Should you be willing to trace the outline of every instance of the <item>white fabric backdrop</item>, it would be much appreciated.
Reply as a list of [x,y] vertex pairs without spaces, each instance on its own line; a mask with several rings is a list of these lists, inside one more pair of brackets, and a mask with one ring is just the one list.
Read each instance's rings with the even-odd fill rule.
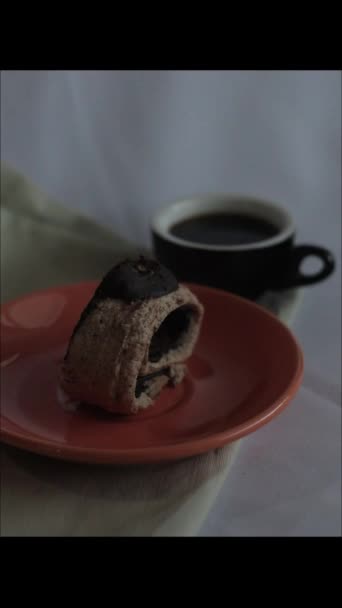
[[[55,198],[109,225],[124,236],[141,244],[149,244],[149,220],[156,209],[179,197],[210,192],[241,192],[270,198],[283,204],[292,212],[298,227],[298,241],[325,245],[335,253],[338,266],[334,276],[320,285],[306,289],[303,304],[293,328],[304,349],[307,370],[300,399],[316,411],[308,410],[308,419],[317,420],[312,437],[321,439],[320,449],[324,451],[323,437],[335,447],[328,468],[334,467],[333,494],[329,504],[335,508],[334,531],[338,529],[336,510],[340,485],[340,466],[337,462],[340,440],[341,332],[341,74],[337,72],[279,72],[275,71],[245,72],[132,71],[112,72],[16,72],[1,73],[1,159],[29,176]],[[208,522],[208,533],[230,533],[227,522],[232,516],[232,510],[224,516],[221,497]],[[313,531],[321,526],[324,500],[308,528]],[[228,479],[239,506],[245,487]],[[304,423],[294,452],[299,459],[306,439]],[[255,484],[262,474],[253,460],[247,463]],[[281,514],[274,508],[273,534],[281,529]],[[327,462],[323,457],[317,464],[317,474],[326,477]],[[253,519],[251,534],[264,528]],[[260,442],[265,429],[249,440]],[[267,495],[270,479],[266,476],[263,490]],[[330,430],[321,434],[322,420]],[[284,434],[284,450],[288,449],[288,437]],[[311,401],[305,391],[311,391],[316,401]],[[261,510],[266,522],[270,514]],[[296,504],[298,509],[305,508],[305,503]],[[278,475],[276,467],[270,475]],[[314,414],[320,411],[323,420]]]

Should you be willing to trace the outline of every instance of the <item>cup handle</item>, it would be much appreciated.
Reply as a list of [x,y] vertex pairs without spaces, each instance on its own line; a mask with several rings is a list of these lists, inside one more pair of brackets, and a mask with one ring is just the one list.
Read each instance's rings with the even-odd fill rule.
[[[291,252],[287,275],[284,288],[309,285],[314,284],[328,277],[334,271],[335,265],[334,257],[330,251],[320,246],[308,245],[298,245],[293,248]],[[300,270],[300,266],[303,260],[309,256],[314,256],[319,258],[323,264],[321,269],[317,273],[310,275],[303,274]]]

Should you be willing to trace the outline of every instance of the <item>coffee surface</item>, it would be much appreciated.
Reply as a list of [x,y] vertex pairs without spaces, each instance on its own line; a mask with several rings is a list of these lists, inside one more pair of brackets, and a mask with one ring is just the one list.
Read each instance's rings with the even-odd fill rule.
[[270,238],[276,235],[279,231],[277,227],[266,220],[259,218],[241,214],[231,213],[213,213],[186,219],[173,225],[170,229],[170,233],[175,236],[185,240],[203,244],[214,245],[244,245],[262,241]]

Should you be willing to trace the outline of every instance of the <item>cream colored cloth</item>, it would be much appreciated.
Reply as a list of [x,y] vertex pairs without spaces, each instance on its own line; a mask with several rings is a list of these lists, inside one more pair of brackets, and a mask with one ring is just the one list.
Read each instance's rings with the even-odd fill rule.
[[[148,466],[108,467],[92,466],[55,461],[2,445],[1,450],[1,535],[50,536],[120,536],[189,536],[197,534],[225,480],[237,450],[238,442],[219,450],[178,463]],[[100,278],[119,258],[137,249],[110,231],[50,200],[28,180],[12,170],[2,167],[1,174],[1,302],[41,288],[83,280]],[[277,312],[285,321],[289,321],[297,303],[297,293],[289,292],[281,297],[268,295],[263,303]]]

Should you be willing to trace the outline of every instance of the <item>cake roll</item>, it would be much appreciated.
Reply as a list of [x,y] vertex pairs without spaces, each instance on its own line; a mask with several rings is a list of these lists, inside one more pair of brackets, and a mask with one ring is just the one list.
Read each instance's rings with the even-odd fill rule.
[[186,360],[191,356],[198,338],[203,316],[203,306],[189,288],[178,283],[173,274],[155,260],[140,257],[136,260],[125,260],[110,270],[100,283],[93,296],[83,311],[72,333],[61,369],[61,384],[64,391],[74,400],[93,404],[117,414],[132,414],[151,406],[159,394],[166,385],[174,386],[183,380],[186,370]]

